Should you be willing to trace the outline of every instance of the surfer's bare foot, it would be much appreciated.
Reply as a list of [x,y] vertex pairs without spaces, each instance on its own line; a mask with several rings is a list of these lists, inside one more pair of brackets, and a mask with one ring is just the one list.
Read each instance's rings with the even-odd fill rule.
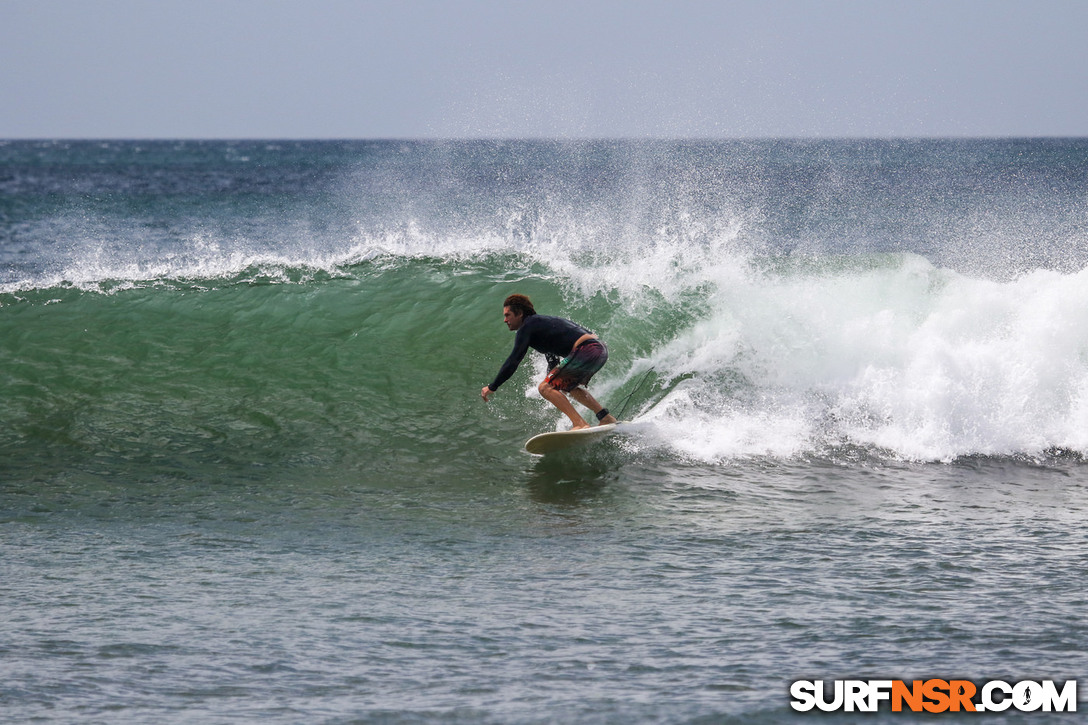
[[584,423],[579,425],[578,424],[574,425],[573,424],[572,430],[574,430],[587,429],[591,427],[589,424]]
[[600,420],[599,424],[604,425],[617,423],[619,421],[615,417],[610,414]]

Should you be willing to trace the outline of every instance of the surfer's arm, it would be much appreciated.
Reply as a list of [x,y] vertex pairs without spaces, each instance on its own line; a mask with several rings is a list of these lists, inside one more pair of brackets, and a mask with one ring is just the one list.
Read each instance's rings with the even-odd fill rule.
[[[484,387],[493,392],[513,375],[529,348],[530,337],[524,325],[516,334],[514,348],[502,366],[491,384]],[[484,399],[487,399],[485,394]]]

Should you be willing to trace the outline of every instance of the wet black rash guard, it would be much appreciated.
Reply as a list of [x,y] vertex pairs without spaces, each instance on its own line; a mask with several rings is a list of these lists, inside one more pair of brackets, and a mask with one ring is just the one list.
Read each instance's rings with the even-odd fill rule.
[[494,380],[488,387],[494,391],[514,373],[530,347],[545,354],[550,368],[556,367],[562,358],[570,354],[575,342],[589,331],[579,325],[563,318],[537,314],[524,317],[521,327],[517,330],[513,350],[500,369]]

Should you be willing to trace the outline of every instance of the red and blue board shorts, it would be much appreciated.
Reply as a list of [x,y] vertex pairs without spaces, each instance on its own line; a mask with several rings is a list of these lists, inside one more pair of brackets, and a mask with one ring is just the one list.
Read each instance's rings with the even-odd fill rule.
[[587,384],[591,377],[602,368],[608,357],[607,347],[599,339],[590,339],[578,346],[574,351],[549,373],[544,382],[549,384],[561,391],[568,392],[581,385]]

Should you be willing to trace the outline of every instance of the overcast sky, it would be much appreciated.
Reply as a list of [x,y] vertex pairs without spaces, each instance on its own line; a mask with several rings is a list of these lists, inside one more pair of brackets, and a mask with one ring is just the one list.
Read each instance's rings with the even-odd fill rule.
[[937,136],[1088,136],[1088,0],[670,0],[0,0],[0,138],[288,138]]

